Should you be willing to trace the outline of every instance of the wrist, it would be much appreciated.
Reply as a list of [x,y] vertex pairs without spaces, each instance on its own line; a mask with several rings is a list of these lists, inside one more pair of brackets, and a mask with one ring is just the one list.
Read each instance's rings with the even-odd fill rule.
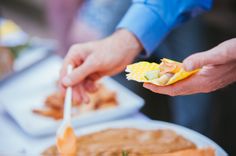
[[235,51],[236,47],[236,38],[234,38],[223,42],[217,46],[212,49],[215,50],[220,57],[221,55],[221,59],[225,61],[222,61],[226,63],[229,62],[236,61],[236,55]]
[[139,41],[135,36],[134,34],[130,32],[125,29],[119,29],[111,35],[112,40],[120,47],[117,48],[121,49],[120,52],[125,52],[127,54],[133,55],[134,57],[138,55],[143,49],[143,47],[141,43]]

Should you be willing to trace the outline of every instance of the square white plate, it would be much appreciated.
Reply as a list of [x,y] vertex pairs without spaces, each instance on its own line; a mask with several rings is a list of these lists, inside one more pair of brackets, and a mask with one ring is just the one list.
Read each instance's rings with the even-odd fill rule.
[[[33,113],[32,109],[42,106],[46,97],[51,93],[56,90],[55,84],[58,78],[62,60],[59,57],[53,56],[29,69],[12,80],[8,82],[0,89],[0,101],[4,106],[5,109],[13,118],[25,132],[31,135],[36,136],[43,136],[55,133],[57,129],[61,122],[61,120],[57,121],[53,119],[47,117],[43,117]],[[108,88],[117,92],[118,103],[117,107],[101,110],[95,111],[88,113],[76,116],[72,118],[72,123],[74,127],[83,126],[94,123],[116,119],[130,115],[130,114],[138,112],[144,103],[143,99],[135,94],[112,79],[107,77],[102,79],[102,83],[108,87]]]

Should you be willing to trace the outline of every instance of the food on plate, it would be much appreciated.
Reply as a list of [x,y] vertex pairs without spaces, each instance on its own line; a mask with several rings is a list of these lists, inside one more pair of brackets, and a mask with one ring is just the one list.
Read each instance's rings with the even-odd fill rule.
[[16,23],[11,20],[0,17],[0,39],[0,46],[5,47],[15,47],[25,45],[28,40],[28,36]]
[[[87,155],[92,156],[128,156],[215,156],[215,151],[211,148],[198,148],[195,144],[181,136],[177,134],[173,131],[168,129],[152,130],[143,130],[131,128],[119,128],[115,129],[108,129],[93,133],[77,137],[76,148],[76,156],[83,156]],[[43,156],[58,155],[58,152],[56,146],[51,146],[42,153]]]
[[211,148],[205,148],[203,149],[189,149],[175,152],[164,154],[160,154],[154,156],[213,156],[215,155],[215,151]]
[[[108,88],[101,84],[98,85],[98,90],[94,93],[89,93],[90,102],[87,104],[80,104],[76,102],[72,102],[73,108],[72,116],[73,115],[85,113],[91,111],[107,108],[113,107],[117,106],[118,102],[117,101],[116,93]],[[64,96],[58,91],[53,93],[47,97],[42,108],[34,108],[33,111],[35,113],[44,116],[53,118],[57,120],[62,118],[63,117],[64,101]]]
[[190,76],[198,71],[198,69],[190,72],[185,72],[182,66],[182,63],[178,62],[168,59],[164,58],[160,64],[155,63],[151,63],[143,61],[129,65],[127,67],[125,71],[129,73],[126,75],[128,80],[134,80],[140,82],[146,82],[154,84],[160,86],[164,86],[172,84],[176,82],[184,79]]
[[20,54],[23,50],[29,46],[28,41],[28,36],[17,24],[10,20],[0,17],[0,80],[5,78],[11,74],[17,69],[18,65],[16,60],[17,60]]
[[0,79],[9,74],[13,71],[13,63],[14,59],[12,54],[9,49],[2,47],[0,47]]

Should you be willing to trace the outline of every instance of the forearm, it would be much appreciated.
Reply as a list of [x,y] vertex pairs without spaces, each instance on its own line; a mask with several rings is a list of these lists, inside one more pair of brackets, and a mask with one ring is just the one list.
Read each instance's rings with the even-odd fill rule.
[[223,52],[219,53],[223,56],[219,56],[222,58],[220,59],[224,59],[226,63],[229,62],[236,62],[236,38],[234,38],[223,42],[211,50],[218,51],[216,50],[221,51]]
[[69,32],[72,24],[73,24],[73,20],[75,16],[78,7],[82,2],[82,0],[48,0],[47,3],[48,3],[47,8],[48,16],[48,20],[51,31],[52,29],[53,34],[58,41],[59,39],[60,44],[64,44],[68,39]]
[[111,44],[115,45],[117,49],[121,49],[122,50],[120,51],[125,53],[123,54],[127,56],[129,54],[133,56],[137,56],[143,49],[143,47],[139,40],[138,40],[134,34],[124,29],[120,29],[115,32],[107,39],[111,41]]

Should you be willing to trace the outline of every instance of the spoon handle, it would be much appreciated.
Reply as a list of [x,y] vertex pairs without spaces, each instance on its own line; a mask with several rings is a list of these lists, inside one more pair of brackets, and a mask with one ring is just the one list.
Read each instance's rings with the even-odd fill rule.
[[[71,117],[71,113],[72,101],[72,88],[70,87],[69,86],[66,90],[65,100],[64,105],[64,121],[70,121]],[[69,75],[72,71],[72,67],[73,69],[72,65],[69,64],[67,68],[67,75]]]

